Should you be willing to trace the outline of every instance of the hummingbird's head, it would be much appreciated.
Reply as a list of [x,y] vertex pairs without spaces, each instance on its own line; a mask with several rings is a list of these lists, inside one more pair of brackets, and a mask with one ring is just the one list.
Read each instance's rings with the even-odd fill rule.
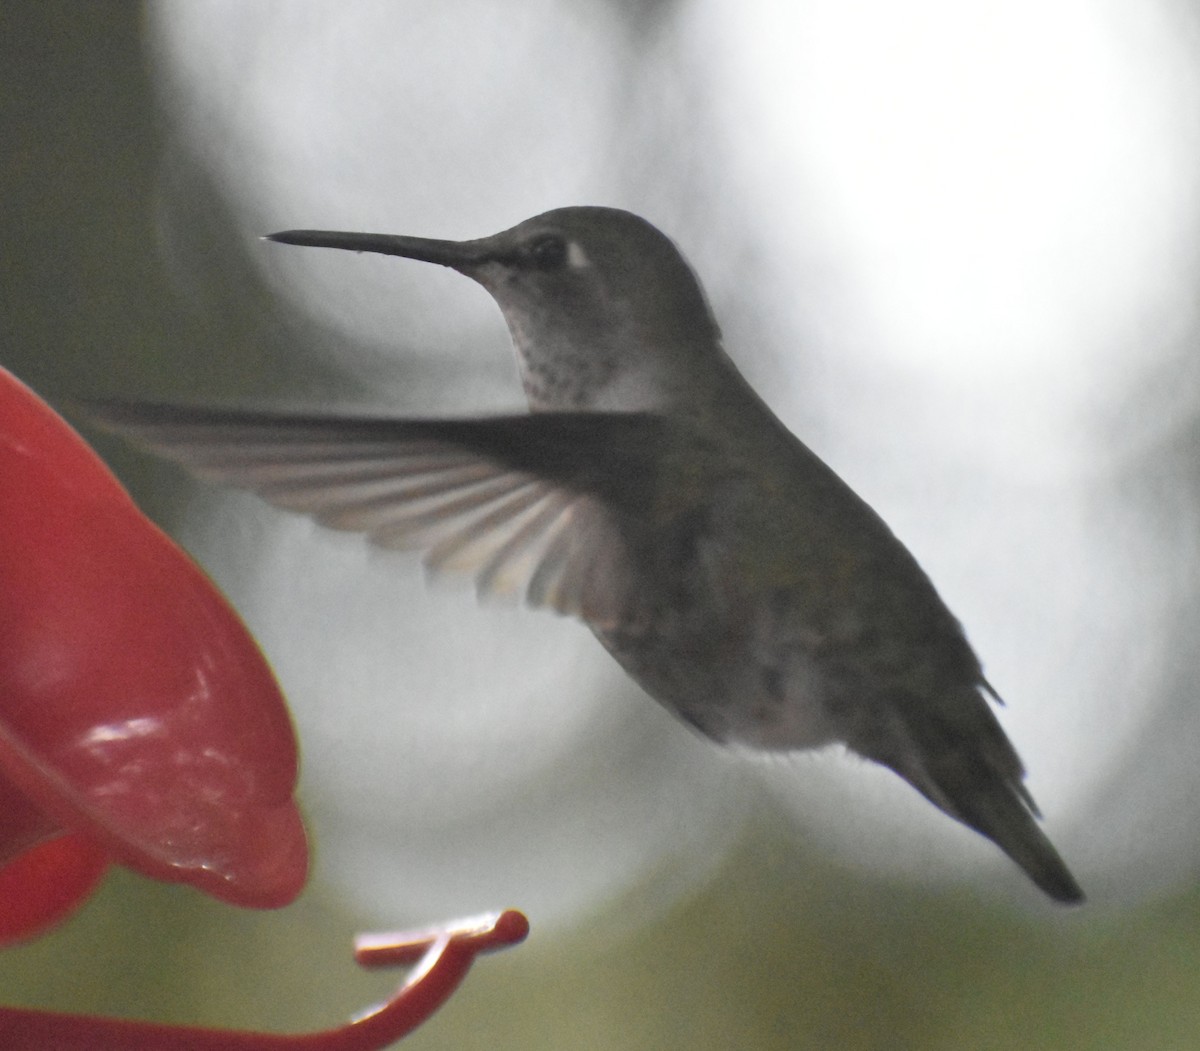
[[528,397],[534,408],[634,410],[656,408],[694,388],[719,360],[717,328],[695,275],[672,242],[648,222],[626,211],[601,207],[570,207],[547,212],[493,236],[460,242],[398,236],[293,230],[270,237],[279,242],[391,254],[448,266],[477,281],[490,292],[502,310],[514,340]]

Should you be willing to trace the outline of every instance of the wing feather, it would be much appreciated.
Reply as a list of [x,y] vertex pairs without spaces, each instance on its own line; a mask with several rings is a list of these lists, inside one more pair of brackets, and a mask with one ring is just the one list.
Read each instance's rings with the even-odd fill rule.
[[524,596],[528,603],[579,616],[600,627],[628,616],[638,594],[618,519],[647,512],[665,421],[649,414],[538,414],[475,420],[411,420],[276,413],[132,403],[104,403],[84,407],[89,419],[180,463],[205,479],[250,489],[281,508],[307,514],[329,528],[362,532],[382,548],[421,548],[431,570],[473,573],[480,593]]

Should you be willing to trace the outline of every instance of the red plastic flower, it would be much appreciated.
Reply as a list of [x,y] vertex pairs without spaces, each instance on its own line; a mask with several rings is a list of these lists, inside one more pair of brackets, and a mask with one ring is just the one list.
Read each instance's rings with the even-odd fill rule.
[[155,878],[189,884],[228,902],[251,907],[281,907],[299,894],[307,872],[307,843],[293,795],[297,773],[297,745],[283,698],[259,650],[230,606],[196,565],[140,511],[100,459],[60,417],[10,374],[0,368],[0,943],[31,936],[80,904],[111,860]]

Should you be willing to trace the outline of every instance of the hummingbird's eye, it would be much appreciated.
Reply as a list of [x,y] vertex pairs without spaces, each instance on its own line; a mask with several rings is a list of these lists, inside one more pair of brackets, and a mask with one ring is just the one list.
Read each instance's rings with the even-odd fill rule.
[[567,245],[563,238],[552,234],[546,234],[538,237],[530,242],[527,248],[527,255],[532,264],[539,269],[546,270],[556,269],[563,264],[567,257]]

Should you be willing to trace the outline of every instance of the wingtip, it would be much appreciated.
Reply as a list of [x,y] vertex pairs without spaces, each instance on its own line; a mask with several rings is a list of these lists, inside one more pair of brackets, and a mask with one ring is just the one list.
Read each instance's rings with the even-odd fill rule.
[[76,420],[102,430],[109,431],[116,430],[122,421],[122,410],[128,403],[115,399],[72,398],[62,403],[61,408],[66,415]]
[[67,409],[74,416],[104,430],[120,432],[134,425],[148,421],[170,411],[171,407],[158,404],[128,401],[119,398],[103,399],[74,399],[67,403]]

